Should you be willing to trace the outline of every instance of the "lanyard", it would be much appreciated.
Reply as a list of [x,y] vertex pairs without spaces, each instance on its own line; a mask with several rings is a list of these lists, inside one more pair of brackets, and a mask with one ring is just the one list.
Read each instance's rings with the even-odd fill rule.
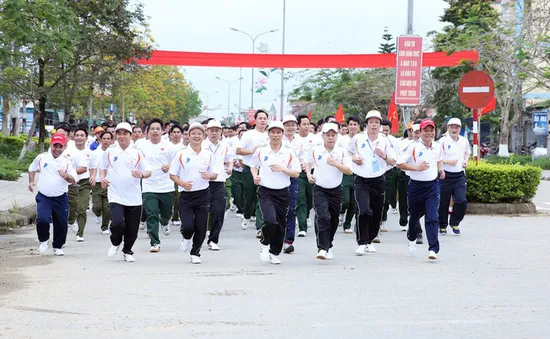
[[432,150],[432,147],[428,147],[421,139],[420,142],[426,149],[427,150]]
[[221,142],[218,142],[218,144],[215,150],[216,151],[212,151],[211,145],[208,146],[210,150],[213,154],[215,157],[216,155],[216,154],[221,144]]

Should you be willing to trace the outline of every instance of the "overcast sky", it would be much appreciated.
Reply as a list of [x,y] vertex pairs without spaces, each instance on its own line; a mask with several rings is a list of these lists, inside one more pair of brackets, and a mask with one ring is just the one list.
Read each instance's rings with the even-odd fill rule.
[[[201,0],[197,1],[183,0],[140,0],[144,5],[145,13],[149,18],[150,27],[158,49],[180,51],[248,53],[253,49],[251,39],[245,35],[228,29],[234,27],[253,35],[274,29],[279,31],[259,37],[256,44],[267,43],[270,53],[282,53],[282,32],[283,0]],[[295,54],[377,53],[385,25],[394,36],[406,34],[407,0],[341,0],[337,1],[301,0],[286,0],[286,37],[285,52]],[[185,76],[200,92],[201,98],[206,105],[208,93],[220,92],[209,96],[210,116],[221,118],[227,115],[228,85],[216,79],[217,75],[221,79],[232,80],[239,78],[239,68],[183,67]],[[415,0],[414,35],[425,36],[430,30],[439,30],[443,25],[438,21],[446,5],[443,0]],[[267,91],[255,95],[254,108],[270,108],[273,102],[279,111],[280,74],[271,74],[267,84]],[[244,110],[250,106],[251,69],[242,69],[242,83],[241,106]],[[239,99],[239,81],[231,85],[231,112],[237,112]],[[289,80],[285,84],[285,95],[296,85],[296,81]],[[259,76],[256,69],[254,80]]]

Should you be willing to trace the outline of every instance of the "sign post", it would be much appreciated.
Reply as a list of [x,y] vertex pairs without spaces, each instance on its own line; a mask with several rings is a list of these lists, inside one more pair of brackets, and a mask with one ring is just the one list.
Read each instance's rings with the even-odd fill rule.
[[466,73],[460,81],[458,86],[459,98],[465,106],[472,109],[473,117],[473,149],[474,157],[477,166],[479,158],[479,147],[480,139],[479,135],[480,127],[479,121],[480,109],[488,104],[492,99],[494,95],[494,83],[490,76],[485,72],[476,70]]

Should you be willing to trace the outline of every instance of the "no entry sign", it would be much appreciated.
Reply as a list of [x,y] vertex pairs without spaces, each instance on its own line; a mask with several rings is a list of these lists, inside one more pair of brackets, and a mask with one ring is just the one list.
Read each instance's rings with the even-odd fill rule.
[[396,76],[395,104],[400,105],[405,105],[413,106],[421,104],[421,87],[422,65],[422,38],[411,36],[401,36],[397,38]]
[[494,83],[490,76],[485,72],[476,70],[469,72],[460,80],[458,88],[460,101],[466,106],[472,109],[477,109],[486,106],[492,99],[494,95]]

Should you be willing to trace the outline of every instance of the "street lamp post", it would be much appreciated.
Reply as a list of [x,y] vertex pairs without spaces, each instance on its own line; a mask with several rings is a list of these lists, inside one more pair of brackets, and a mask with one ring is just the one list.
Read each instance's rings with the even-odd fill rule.
[[228,86],[228,110],[227,115],[229,118],[230,114],[230,106],[231,88],[231,84],[235,83],[234,82],[242,80],[242,77],[239,78],[231,81],[223,79],[217,76],[216,75],[216,79],[225,82]]
[[[282,42],[282,53],[284,56],[285,52],[285,43],[286,21],[286,0],[283,0],[283,21]],[[281,91],[280,96],[281,94],[280,115],[280,116],[281,121],[283,117],[284,101],[284,68],[281,68]]]
[[[239,30],[236,28],[230,28],[230,30],[244,34],[250,38],[252,42],[252,54],[256,53],[255,52],[255,42],[258,37],[266,34],[271,33],[278,31],[277,29],[267,31],[259,34],[253,37],[252,35],[246,32]],[[252,68],[251,71],[251,104],[250,108],[253,109],[254,97],[254,68]]]
[[209,112],[209,97],[212,95],[219,93],[219,91],[218,91],[211,93],[207,95],[206,100],[206,112],[207,118],[209,114],[208,110]]

